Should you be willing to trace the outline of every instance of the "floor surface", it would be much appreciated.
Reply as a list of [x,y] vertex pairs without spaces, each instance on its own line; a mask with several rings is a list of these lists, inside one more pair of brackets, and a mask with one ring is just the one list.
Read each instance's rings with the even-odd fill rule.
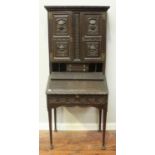
[[53,132],[53,136],[54,148],[53,150],[50,149],[49,140],[49,135],[48,131],[40,131],[40,136],[39,134],[40,139],[40,143],[39,144],[40,148],[39,153],[40,151],[40,155],[115,155],[116,153],[116,135],[115,131],[107,131],[106,134],[106,150],[101,150],[102,134],[102,132],[92,131],[63,131]]

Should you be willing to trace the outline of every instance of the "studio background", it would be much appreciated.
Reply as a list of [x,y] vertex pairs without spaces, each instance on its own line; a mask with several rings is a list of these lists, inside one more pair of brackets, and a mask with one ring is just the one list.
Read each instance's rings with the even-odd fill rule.
[[[116,32],[115,31],[115,0],[107,0],[103,1],[101,0],[97,0],[94,2],[90,0],[84,0],[86,1],[78,0],[79,1],[66,0],[68,1],[62,0],[53,1],[49,0],[40,0],[39,7],[39,130],[48,129],[48,122],[46,102],[46,97],[45,92],[49,73],[48,42],[48,33],[47,16],[47,12],[44,7],[46,5],[81,5],[79,6],[85,5],[102,6],[106,5],[110,6],[107,17],[107,40],[106,71],[106,76],[108,85],[109,93],[108,105],[107,126],[107,130],[115,130],[116,122],[116,91],[115,86],[116,86],[115,82],[116,78],[115,73],[115,56],[116,52],[115,47],[116,49],[115,42],[116,44],[115,36]],[[59,107],[57,110],[57,114],[58,130],[98,130],[98,110],[94,108],[89,108],[71,107],[67,108]]]

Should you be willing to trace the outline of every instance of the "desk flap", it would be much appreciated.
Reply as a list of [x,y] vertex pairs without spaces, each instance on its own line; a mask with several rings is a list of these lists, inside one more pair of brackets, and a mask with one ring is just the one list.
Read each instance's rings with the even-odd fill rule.
[[103,81],[99,80],[66,80],[50,80],[49,78],[47,90],[47,94],[83,94],[90,94],[95,95],[93,94],[99,95],[104,94],[104,95],[108,94],[107,83],[106,85],[106,80]]

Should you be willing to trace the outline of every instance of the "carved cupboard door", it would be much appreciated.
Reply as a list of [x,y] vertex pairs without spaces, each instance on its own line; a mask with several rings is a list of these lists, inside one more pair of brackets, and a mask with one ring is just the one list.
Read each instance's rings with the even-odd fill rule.
[[72,12],[70,11],[55,11],[53,12],[49,12],[49,40],[50,60],[52,60],[52,62],[71,61],[72,61],[73,56],[72,52],[73,54],[72,35],[72,29],[73,31],[72,24]]
[[81,48],[82,58],[84,62],[103,62],[105,58],[105,41],[106,37],[105,30],[106,26],[105,23],[106,17],[106,13],[96,12],[81,12],[80,15],[80,29],[81,33],[80,38]]

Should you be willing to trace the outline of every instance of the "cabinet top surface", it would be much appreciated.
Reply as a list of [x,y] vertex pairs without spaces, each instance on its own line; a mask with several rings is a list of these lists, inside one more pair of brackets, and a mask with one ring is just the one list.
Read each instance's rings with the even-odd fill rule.
[[111,7],[109,6],[43,6],[47,9],[46,10],[50,11],[55,10],[63,10],[61,9],[66,10],[88,10],[86,11],[90,10],[101,11],[106,11]]

